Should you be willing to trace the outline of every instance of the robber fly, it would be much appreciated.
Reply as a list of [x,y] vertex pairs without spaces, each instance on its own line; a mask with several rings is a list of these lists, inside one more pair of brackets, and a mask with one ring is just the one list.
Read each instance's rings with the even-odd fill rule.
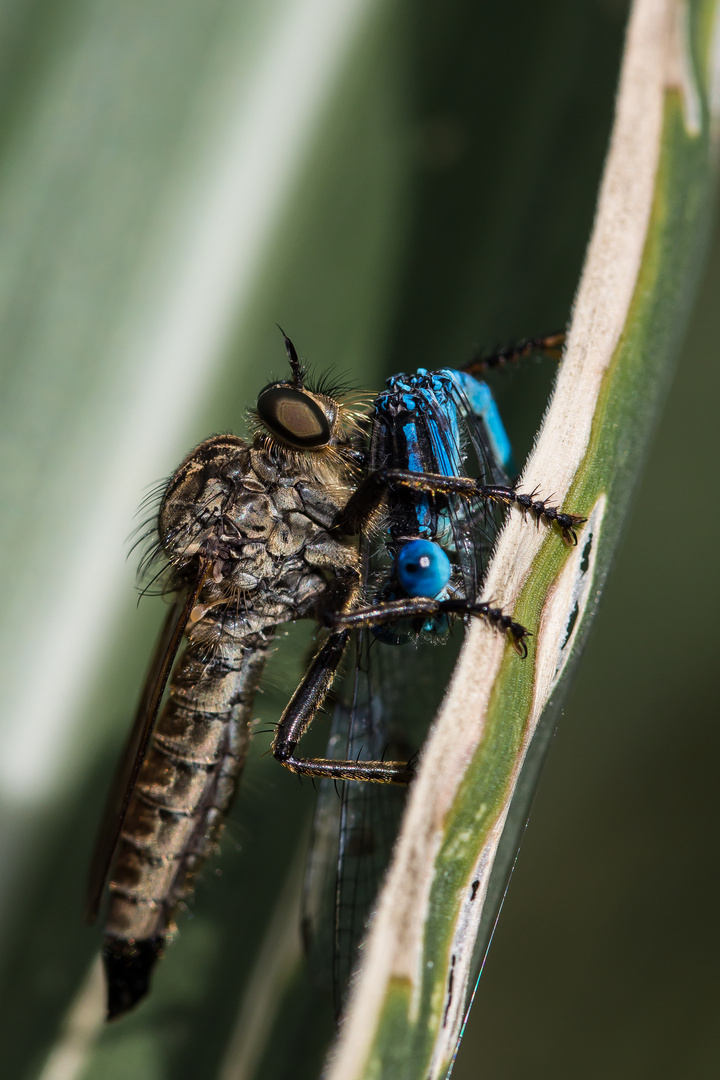
[[[339,607],[357,592],[357,553],[352,543],[331,533],[331,527],[354,485],[359,431],[356,414],[329,393],[311,389],[291,341],[285,338],[292,378],[268,385],[258,397],[251,443],[231,435],[211,437],[191,452],[173,475],[162,493],[151,556],[167,562],[167,590],[176,594],[148,674],[131,737],[117,776],[94,860],[88,896],[88,917],[96,918],[106,883],[110,882],[103,957],[108,986],[108,1019],[123,1014],[147,993],[152,968],[162,952],[176,907],[190,893],[197,869],[213,848],[236,788],[248,749],[250,713],[275,630],[282,623],[311,615],[321,596],[331,593]],[[330,681],[322,676],[304,683],[301,703],[320,701]],[[291,738],[284,740],[285,764],[299,772],[308,771],[294,756]],[[335,637],[333,657],[339,659],[345,642]],[[176,665],[174,661],[184,638],[188,641]],[[168,681],[167,703],[160,707]],[[311,676],[323,666],[315,662]]]
[[[359,629],[392,628],[407,619],[413,628],[457,615],[480,617],[508,637],[521,655],[525,629],[479,598],[425,585],[426,556],[411,545],[428,542],[447,563],[448,557],[436,540],[407,536],[406,521],[391,548],[399,591],[368,602],[355,535],[367,534],[389,492],[389,516],[398,518],[397,501],[442,502],[449,494],[462,500],[521,505],[567,532],[579,521],[536,499],[526,506],[514,489],[454,475],[415,470],[411,459],[381,464],[367,453],[362,418],[327,388],[310,386],[292,342],[283,334],[292,377],[269,385],[258,396],[251,443],[231,435],[214,436],[191,452],[162,491],[151,556],[167,563],[167,590],[176,595],[150,667],[131,736],[118,773],[99,840],[88,892],[88,917],[96,918],[106,885],[109,896],[103,955],[108,987],[107,1018],[120,1016],[147,994],[151,973],[170,933],[174,911],[190,894],[198,868],[213,850],[236,788],[248,748],[250,713],[274,633],[281,624],[305,617],[317,619],[326,632],[318,651],[278,723],[272,751],[289,770],[314,777],[408,784],[414,767],[405,761],[301,757],[297,745],[326,697],[352,635]],[[419,557],[420,580],[407,587]],[[439,571],[433,554],[433,584]]]

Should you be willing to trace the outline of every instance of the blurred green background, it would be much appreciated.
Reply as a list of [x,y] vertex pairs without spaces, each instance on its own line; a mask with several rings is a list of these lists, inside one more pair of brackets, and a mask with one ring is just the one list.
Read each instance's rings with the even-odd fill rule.
[[[393,371],[462,363],[475,348],[561,327],[567,322],[587,242],[609,130],[627,11],[620,0],[518,2],[317,0],[33,1],[0,2],[0,284],[2,393],[3,681],[0,732],[2,1043],[8,1077],[35,1078],[96,950],[98,934],[80,923],[85,869],[105,786],[134,703],[145,658],[163,613],[158,600],[136,605],[126,540],[140,496],[206,433],[243,427],[244,409],[284,363],[276,320],[319,369],[334,367],[368,390]],[[715,973],[718,885],[714,793],[718,573],[710,556],[715,448],[720,247],[716,241],[663,419],[655,435],[626,536],[552,749],[455,1073],[455,1077],[711,1077],[720,1059]],[[135,1016],[107,1031],[78,1074],[90,1078],[236,1075],[220,1071],[263,931],[295,851],[313,792],[266,758],[269,736],[258,735],[220,860],[202,877],[194,907],[159,972],[153,997]],[[552,383],[552,364],[529,364],[494,381],[520,463],[529,449]],[[301,669],[308,634],[293,631],[278,656],[259,710],[265,721],[276,719]],[[306,1068],[267,1064],[260,1075],[315,1075],[310,1051]]]

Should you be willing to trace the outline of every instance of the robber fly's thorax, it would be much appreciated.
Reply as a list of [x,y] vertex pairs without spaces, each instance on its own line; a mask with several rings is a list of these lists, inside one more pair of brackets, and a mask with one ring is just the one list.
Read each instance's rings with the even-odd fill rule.
[[198,446],[177,470],[163,498],[159,516],[160,543],[177,579],[190,572],[200,559],[209,564],[208,580],[201,599],[205,605],[243,595],[243,608],[254,613],[256,621],[261,610],[267,617],[268,625],[304,614],[327,585],[326,573],[352,565],[356,558],[354,544],[333,538],[328,531],[347,497],[343,474],[334,477],[336,482],[320,490],[306,468],[288,471],[277,448],[244,443],[239,437],[215,437]]

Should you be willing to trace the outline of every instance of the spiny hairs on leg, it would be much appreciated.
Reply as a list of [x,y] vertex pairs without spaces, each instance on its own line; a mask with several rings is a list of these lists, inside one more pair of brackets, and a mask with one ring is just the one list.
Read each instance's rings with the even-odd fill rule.
[[549,504],[549,499],[537,498],[537,489],[529,494],[520,493],[512,488],[489,485],[483,485],[480,493],[482,497],[516,506],[526,515],[531,514],[537,522],[541,521],[548,525],[557,524],[566,543],[573,546],[577,544],[577,536],[576,529],[585,522],[586,518],[580,515],[565,512],[556,507]]
[[464,617],[477,617],[483,619],[489,626],[508,637],[518,655],[524,659],[527,655],[526,639],[531,636],[531,632],[521,624],[515,621],[500,608],[493,606],[492,601],[475,601],[462,598],[456,598],[439,601],[437,607],[439,611]]
[[499,608],[491,606],[490,602],[483,602],[477,601],[470,606],[469,613],[482,618],[495,629],[506,634],[517,654],[523,659],[527,657],[527,648],[526,639],[532,634],[529,630],[506,614]]

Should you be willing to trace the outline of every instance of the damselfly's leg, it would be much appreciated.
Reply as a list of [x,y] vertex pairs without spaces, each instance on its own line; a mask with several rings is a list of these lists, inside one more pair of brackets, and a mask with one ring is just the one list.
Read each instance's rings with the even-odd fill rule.
[[350,761],[316,758],[304,758],[296,754],[297,745],[323,703],[339,666],[350,636],[350,629],[343,628],[331,633],[315,656],[279,721],[271,750],[278,761],[293,772],[317,777],[386,783],[407,783],[412,779],[413,769],[410,763],[387,761]]
[[345,613],[321,612],[320,619],[335,632],[375,627],[407,618],[424,618],[448,614],[480,618],[494,629],[507,635],[516,652],[523,658],[528,654],[525,639],[531,634],[525,627],[513,620],[499,608],[491,606],[489,602],[475,601],[460,597],[443,599],[414,597],[380,602]]
[[479,353],[469,362],[462,366],[460,370],[475,376],[483,374],[489,370],[495,369],[518,361],[534,354],[540,354],[555,359],[560,358],[566,335],[562,332],[549,335],[523,339],[510,346],[504,347],[487,354]]
[[587,519],[582,516],[565,512],[549,504],[549,500],[537,497],[537,493],[523,494],[510,487],[484,484],[469,477],[457,477],[395,469],[382,469],[367,475],[338,516],[335,527],[346,535],[354,535],[362,531],[372,517],[386,493],[395,487],[436,494],[453,494],[463,499],[477,499],[518,507],[525,515],[529,514],[539,523],[558,526],[566,543],[575,544],[577,540],[575,529]]

